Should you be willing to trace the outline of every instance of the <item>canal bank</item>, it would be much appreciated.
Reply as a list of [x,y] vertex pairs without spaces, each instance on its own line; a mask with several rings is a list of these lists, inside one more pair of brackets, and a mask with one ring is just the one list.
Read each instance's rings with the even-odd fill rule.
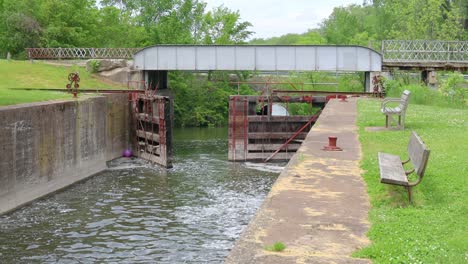
[[[357,110],[356,98],[347,101],[331,100],[326,107],[299,149],[277,180],[260,208],[229,254],[226,263],[368,263],[368,260],[350,258],[353,251],[368,245],[368,240],[365,234],[369,227],[367,216],[369,205],[365,184],[362,179],[359,164],[361,153],[356,124]],[[325,151],[321,149],[328,144],[328,136],[338,136],[338,145],[343,151]],[[271,252],[264,248],[278,242],[287,245],[283,252]]]
[[127,95],[108,95],[93,97],[85,97],[75,100],[32,103],[0,107],[0,182],[0,214],[7,212],[41,197],[66,187],[106,169],[106,161],[119,157],[124,149],[128,148],[130,120],[129,104]]

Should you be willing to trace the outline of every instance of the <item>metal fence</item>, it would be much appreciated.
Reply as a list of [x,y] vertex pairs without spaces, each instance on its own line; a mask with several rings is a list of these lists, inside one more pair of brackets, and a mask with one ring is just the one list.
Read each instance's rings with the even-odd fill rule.
[[28,55],[29,59],[94,59],[132,59],[135,53],[143,48],[27,48],[26,51]]
[[384,62],[430,62],[457,62],[468,63],[468,41],[442,41],[420,40],[384,40],[382,43],[382,50]]

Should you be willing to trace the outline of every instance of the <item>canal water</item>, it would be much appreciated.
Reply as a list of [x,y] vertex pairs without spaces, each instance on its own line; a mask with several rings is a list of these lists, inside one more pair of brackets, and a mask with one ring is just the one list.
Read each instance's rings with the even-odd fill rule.
[[0,263],[188,263],[221,263],[246,225],[250,221],[282,169],[281,165],[269,165],[249,163],[233,163],[227,161],[227,129],[210,128],[206,129],[179,129],[174,132],[175,146],[175,160],[173,169],[167,170],[153,167],[140,160],[120,159],[109,164],[110,169],[74,186],[0,218]]

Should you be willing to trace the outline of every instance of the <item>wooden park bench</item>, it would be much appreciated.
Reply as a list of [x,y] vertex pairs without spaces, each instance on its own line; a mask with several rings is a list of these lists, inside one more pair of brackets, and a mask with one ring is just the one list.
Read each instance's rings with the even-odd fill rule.
[[[422,181],[428,160],[430,152],[426,147],[420,137],[413,131],[407,149],[409,158],[405,161],[402,161],[399,156],[379,152],[378,155],[379,162],[381,183],[403,186],[407,189],[408,193],[409,201],[412,202],[412,197],[411,188],[417,185]],[[413,173],[414,171],[419,178],[413,182],[409,182],[407,176]],[[406,172],[403,165],[411,161],[414,168]]]
[[[402,94],[401,98],[385,98],[382,102],[381,107],[381,111],[386,117],[386,123],[385,127],[388,128],[389,126],[389,120],[390,122],[390,127],[392,123],[397,123],[393,116],[398,116],[398,120],[397,125],[398,129],[404,129],[405,116],[407,107],[408,105],[410,95],[410,91],[406,90]],[[386,105],[390,103],[399,103],[399,105],[395,107],[390,107]]]

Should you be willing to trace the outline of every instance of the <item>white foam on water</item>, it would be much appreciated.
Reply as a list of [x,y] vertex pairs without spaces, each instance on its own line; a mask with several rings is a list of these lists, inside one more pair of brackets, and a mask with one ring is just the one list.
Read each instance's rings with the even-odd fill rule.
[[285,166],[282,166],[264,163],[259,163],[245,162],[244,165],[247,168],[265,172],[280,173],[284,170]]
[[107,170],[112,171],[125,170],[139,168],[148,168],[151,166],[144,165],[140,165],[134,164],[136,165],[125,165],[112,167],[108,167]]
[[128,170],[133,169],[141,168],[152,169],[160,169],[160,167],[153,165],[149,162],[145,160],[137,158],[119,158],[108,162],[107,166],[108,166],[107,170],[110,171]]

